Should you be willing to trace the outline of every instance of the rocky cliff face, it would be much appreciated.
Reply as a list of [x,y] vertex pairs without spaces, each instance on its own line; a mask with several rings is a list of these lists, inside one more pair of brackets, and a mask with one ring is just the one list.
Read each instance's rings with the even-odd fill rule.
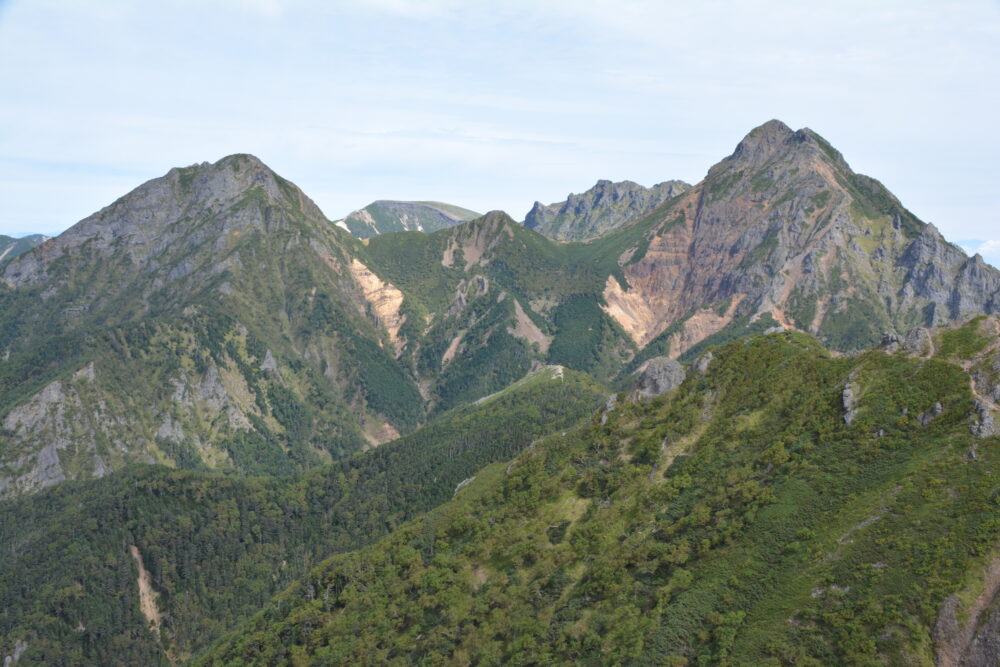
[[1000,312],[1000,272],[944,240],[934,226],[921,222],[874,179],[854,173],[840,154],[809,129],[794,131],[776,120],[753,130],[727,159],[712,167],[704,181],[635,224],[650,228],[646,236],[619,260],[624,276],[608,278],[603,295],[607,310],[642,347],[666,332],[675,338],[668,354],[675,356],[691,345],[739,322],[769,316],[783,326],[813,332],[835,349],[858,349],[876,343],[882,331],[904,331],[915,325],[941,325],[977,314]]
[[570,194],[566,201],[545,205],[537,201],[525,219],[524,225],[554,239],[565,241],[583,241],[598,237],[638,219],[666,201],[688,190],[691,186],[679,180],[668,181],[647,188],[630,181],[614,182],[600,179],[594,187],[581,194]]
[[414,231],[431,232],[446,228],[477,218],[480,214],[454,205],[437,202],[423,202],[378,200],[361,209],[353,212],[335,223],[358,238],[364,239],[385,233],[403,231]]

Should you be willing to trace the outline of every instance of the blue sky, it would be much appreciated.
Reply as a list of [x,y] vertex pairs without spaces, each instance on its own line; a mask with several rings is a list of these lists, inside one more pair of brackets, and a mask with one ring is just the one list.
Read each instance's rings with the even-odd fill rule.
[[161,1],[117,0],[0,0],[0,234],[57,233],[141,183],[177,167],[241,152],[253,153],[305,190],[333,220],[378,198],[443,200],[482,211],[501,208],[520,220],[535,200],[555,201],[588,188],[599,178],[630,179],[646,185],[674,178],[696,182],[753,127],[773,117],[818,131],[840,149],[855,169],[880,179],[920,218],[933,222],[950,238],[1000,264],[1000,129],[1000,1],[681,2],[625,0],[528,1],[380,0],[305,2],[294,0]]

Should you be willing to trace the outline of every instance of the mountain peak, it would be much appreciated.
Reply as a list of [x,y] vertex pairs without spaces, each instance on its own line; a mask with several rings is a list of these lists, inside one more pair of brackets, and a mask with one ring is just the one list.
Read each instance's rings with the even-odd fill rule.
[[[317,224],[327,221],[320,209],[297,186],[282,178],[255,156],[247,154],[233,154],[212,163],[207,162],[170,170],[163,176],[149,180],[104,208],[78,222],[56,238],[48,248],[49,256],[72,254],[85,244],[90,244],[93,250],[110,256],[119,247],[125,248],[138,267],[171,245],[170,238],[178,243],[196,227],[211,221],[212,231],[203,230],[205,234],[224,234],[238,226],[247,228],[264,226],[270,214],[263,210],[272,207],[293,210]],[[2,277],[10,284],[15,285],[44,281],[49,277],[47,261],[33,253],[26,253],[5,264]],[[223,214],[231,209],[244,209],[249,207],[256,209],[253,214],[237,215]]]
[[[256,156],[249,154],[234,154],[222,158],[213,163],[204,162],[187,167],[171,169],[165,177],[178,185],[180,198],[195,202],[209,204],[239,199],[248,191],[254,188],[260,188],[275,201],[290,198],[298,200],[302,197],[298,188],[279,177],[275,172]],[[141,189],[158,183],[159,179],[155,179],[139,187]]]
[[501,224],[516,224],[510,216],[504,210],[492,210],[483,215],[479,220],[483,223],[492,225]]
[[738,145],[733,153],[733,157],[754,159],[759,156],[771,153],[777,148],[782,145],[795,135],[794,131],[780,120],[772,119],[750,131]]

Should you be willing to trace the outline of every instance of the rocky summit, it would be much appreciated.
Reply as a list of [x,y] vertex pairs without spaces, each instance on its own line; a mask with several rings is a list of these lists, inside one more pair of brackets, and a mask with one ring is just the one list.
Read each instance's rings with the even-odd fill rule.
[[783,326],[813,333],[834,349],[851,350],[875,344],[884,330],[904,332],[915,325],[938,325],[1000,310],[1000,272],[943,239],[936,228],[919,220],[876,180],[853,172],[843,156],[809,128],[794,131],[775,119],[753,130],[740,142],[733,154],[714,166],[703,181],[632,225],[649,230],[620,258],[621,275],[609,276],[603,293],[604,307],[641,348],[654,343],[672,355],[737,323],[768,318]]
[[691,186],[679,180],[668,181],[647,188],[630,181],[614,182],[600,179],[595,186],[582,194],[570,194],[565,201],[546,205],[536,202],[525,218],[524,225],[551,238],[563,241],[586,241],[628,224],[648,213],[664,202],[688,190]]

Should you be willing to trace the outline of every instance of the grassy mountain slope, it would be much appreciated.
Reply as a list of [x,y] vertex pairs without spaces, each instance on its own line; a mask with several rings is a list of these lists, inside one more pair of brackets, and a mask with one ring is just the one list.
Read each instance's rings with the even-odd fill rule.
[[[415,234],[385,235],[372,239],[358,252],[382,278],[403,291],[407,323],[400,333],[408,338],[402,358],[411,361],[417,373],[446,406],[458,387],[472,397],[493,391],[523,373],[532,361],[562,364],[607,380],[634,351],[624,332],[600,308],[600,291],[608,274],[617,270],[616,258],[638,232],[630,229],[607,238],[603,244],[560,244],[518,224],[502,213],[494,212],[474,221],[429,235]],[[477,386],[465,389],[464,378],[476,378]]]
[[649,403],[624,405],[576,430],[551,436],[520,455],[512,464],[489,466],[452,501],[369,547],[324,562],[198,664],[271,664],[305,662],[367,664],[465,664],[930,664],[960,638],[958,628],[986,617],[972,601],[996,593],[986,572],[1000,555],[994,471],[1000,460],[1000,438],[974,438],[969,427],[974,406],[969,375],[953,362],[872,351],[853,358],[833,358],[808,335],[787,333],[741,340],[714,351],[675,393]]
[[160,461],[184,467],[234,468],[250,472],[291,472],[342,456],[415,427],[423,418],[423,401],[412,378],[396,363],[389,331],[378,320],[368,299],[372,287],[347,251],[354,239],[330,225],[308,198],[251,156],[232,156],[217,163],[176,170],[141,187],[42,246],[5,264],[0,292],[0,344],[7,360],[0,366],[0,404],[5,432],[0,450],[0,486],[6,493],[21,492],[72,478],[95,476],[132,461]]
[[[30,497],[0,503],[0,542],[6,557],[0,560],[0,655],[8,655],[19,640],[29,644],[19,664],[167,664],[167,655],[182,661],[254,612],[323,557],[367,544],[407,520],[452,498],[457,485],[491,462],[509,459],[541,435],[570,426],[592,413],[604,398],[603,390],[586,377],[569,371],[545,369],[487,401],[450,412],[431,425],[377,449],[294,478],[250,478],[171,470],[158,466],[133,466],[99,480],[64,484]],[[129,550],[135,546],[148,572],[161,618],[155,633],[140,610],[137,567]]]

